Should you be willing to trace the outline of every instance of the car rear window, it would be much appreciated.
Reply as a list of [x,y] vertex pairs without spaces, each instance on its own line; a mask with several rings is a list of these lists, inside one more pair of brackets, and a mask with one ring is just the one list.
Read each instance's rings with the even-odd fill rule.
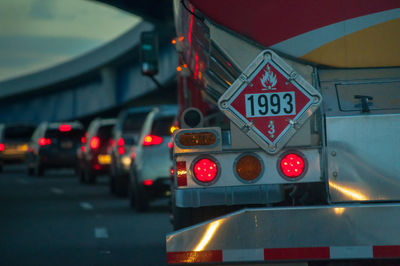
[[46,132],[45,137],[48,138],[64,140],[72,140],[76,142],[80,142],[81,141],[81,137],[84,135],[84,131],[81,129],[71,129],[70,131],[64,132],[59,131],[61,130],[55,129],[48,129]]
[[167,136],[171,135],[170,128],[172,125],[175,117],[173,116],[169,116],[171,117],[163,117],[156,119],[153,123],[151,132],[152,135],[163,136]]
[[4,140],[15,140],[28,141],[31,137],[35,128],[34,126],[13,126],[5,128],[4,135]]
[[145,119],[146,119],[148,112],[144,113],[140,113],[128,114],[123,124],[122,130],[125,132],[139,131],[142,127]]
[[100,141],[100,145],[102,145],[102,146],[108,143],[108,142],[111,137],[112,130],[114,126],[115,125],[103,125],[98,129],[97,136],[99,137]]

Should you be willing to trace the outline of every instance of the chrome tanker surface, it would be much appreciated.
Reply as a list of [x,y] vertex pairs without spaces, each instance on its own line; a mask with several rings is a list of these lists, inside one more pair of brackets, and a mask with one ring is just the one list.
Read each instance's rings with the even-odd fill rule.
[[[395,201],[400,200],[400,163],[400,152],[398,148],[400,145],[400,139],[398,135],[400,131],[400,114],[393,114],[389,115],[366,115],[339,117],[328,117],[326,121],[327,129],[329,188],[331,200],[335,202],[352,201]],[[348,130],[351,129],[351,134],[347,134]]]
[[400,245],[400,228],[398,224],[400,217],[400,204],[370,204],[366,205],[356,204],[342,204],[333,206],[274,208],[247,209],[169,234],[166,239],[167,252],[219,250],[247,250],[277,248],[306,247],[344,247],[348,249],[362,247],[370,248],[371,246]]

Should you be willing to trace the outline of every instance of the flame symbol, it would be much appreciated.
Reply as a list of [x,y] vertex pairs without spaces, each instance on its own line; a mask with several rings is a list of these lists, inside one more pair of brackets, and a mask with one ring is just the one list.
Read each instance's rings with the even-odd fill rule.
[[260,81],[262,85],[265,89],[261,89],[264,90],[275,90],[277,89],[273,87],[276,85],[277,81],[276,75],[271,71],[269,65],[267,65],[267,70],[264,70],[265,74],[260,79]]

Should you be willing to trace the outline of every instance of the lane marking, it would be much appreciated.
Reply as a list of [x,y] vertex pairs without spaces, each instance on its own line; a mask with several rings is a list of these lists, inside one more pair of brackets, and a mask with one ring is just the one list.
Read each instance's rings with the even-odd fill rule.
[[89,203],[87,202],[80,202],[80,204],[79,204],[81,208],[83,208],[85,210],[93,210],[94,207]]
[[53,193],[59,195],[64,194],[64,191],[62,189],[53,187],[49,190]]
[[96,227],[94,231],[95,237],[96,238],[101,238],[106,239],[110,236],[108,236],[108,232],[106,228],[102,227],[97,227],[97,229]]

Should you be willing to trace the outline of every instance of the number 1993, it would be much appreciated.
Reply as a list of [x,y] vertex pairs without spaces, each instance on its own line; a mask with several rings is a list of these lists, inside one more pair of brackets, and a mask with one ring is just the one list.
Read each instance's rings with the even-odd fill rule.
[[255,94],[245,94],[246,112],[246,116],[249,117],[277,116],[290,115],[296,114],[295,101],[295,92],[290,92],[265,93]]

